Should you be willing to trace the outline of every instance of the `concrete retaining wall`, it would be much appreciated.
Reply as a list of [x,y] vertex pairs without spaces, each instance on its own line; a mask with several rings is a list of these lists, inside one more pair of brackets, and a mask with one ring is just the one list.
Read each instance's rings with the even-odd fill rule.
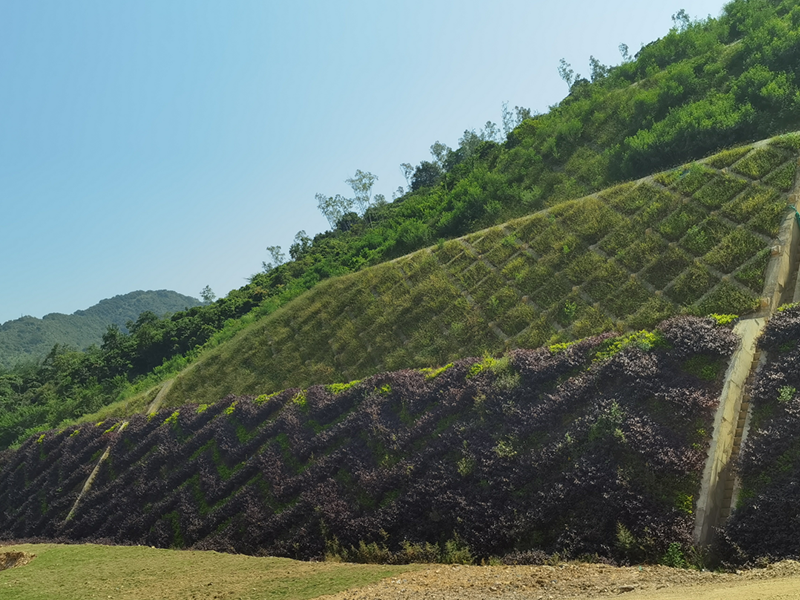
[[[748,377],[757,366],[757,340],[769,317],[783,303],[800,300],[800,279],[797,274],[800,257],[800,228],[793,212],[786,216],[779,233],[778,244],[772,249],[772,258],[768,264],[765,276],[765,285],[759,312],[751,318],[740,321],[733,330],[740,336],[741,341],[726,372],[725,381],[715,419],[711,445],[705,467],[695,512],[694,544],[704,546],[712,541],[715,527],[721,526],[725,484],[731,475],[735,458],[733,451],[737,426]],[[794,188],[788,199],[795,206],[800,199],[800,179],[796,179]]]
[[695,527],[693,538],[696,545],[707,545],[711,542],[714,532],[713,528],[718,525],[724,497],[724,486],[732,466],[732,452],[740,410],[747,380],[755,361],[757,339],[766,323],[764,316],[740,321],[733,330],[740,336],[741,341],[729,365],[726,375],[719,406],[716,412],[711,444],[703,475],[700,494],[697,501]]

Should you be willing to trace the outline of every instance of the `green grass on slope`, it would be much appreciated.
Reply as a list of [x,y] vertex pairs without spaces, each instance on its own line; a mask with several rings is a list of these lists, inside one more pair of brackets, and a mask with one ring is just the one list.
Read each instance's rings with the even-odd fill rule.
[[112,598],[126,600],[180,600],[194,598],[230,598],[268,600],[303,600],[337,592],[356,586],[361,586],[420,567],[412,565],[390,566],[300,562],[281,558],[244,556],[195,551],[179,551],[138,547],[101,546],[92,544],[78,545],[25,545],[0,547],[0,551],[22,551],[35,554],[36,558],[25,566],[0,571],[0,598],[19,600],[87,600]]
[[190,402],[213,402],[229,393],[255,394],[336,381],[345,381],[387,370],[443,364],[454,358],[576,339],[604,331],[647,328],[673,313],[747,313],[758,306],[771,244],[786,213],[786,193],[795,180],[796,150],[781,140],[755,149],[738,149],[637,182],[629,183],[436,246],[360,272],[324,282],[208,354],[179,377],[167,397],[167,406]]

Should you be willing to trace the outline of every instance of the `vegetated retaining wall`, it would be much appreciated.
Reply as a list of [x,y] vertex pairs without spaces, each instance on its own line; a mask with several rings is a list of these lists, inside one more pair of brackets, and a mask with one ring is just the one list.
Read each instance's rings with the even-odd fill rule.
[[[738,339],[710,318],[678,317],[663,323],[655,333],[616,338],[604,335],[561,347],[513,351],[502,359],[465,359],[440,369],[386,373],[346,385],[288,390],[272,396],[229,398],[222,402],[133,418],[122,433],[117,423],[88,424],[35,438],[0,459],[0,535],[6,537],[118,542],[316,558],[333,551],[353,558],[361,541],[395,553],[394,560],[424,553],[425,543],[467,545],[476,556],[506,555],[510,561],[534,562],[555,551],[565,558],[595,554],[620,561],[659,560],[673,543],[687,550],[691,542],[694,505],[724,371]],[[65,519],[83,483],[110,441],[111,449],[92,486],[69,521]]]

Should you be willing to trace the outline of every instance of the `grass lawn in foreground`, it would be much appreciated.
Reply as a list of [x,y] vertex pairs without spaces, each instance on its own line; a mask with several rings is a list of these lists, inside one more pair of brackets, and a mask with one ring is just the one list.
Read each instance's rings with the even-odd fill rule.
[[248,600],[307,599],[338,592],[351,587],[364,585],[422,566],[418,565],[391,566],[301,562],[289,559],[226,554],[214,552],[165,550],[139,546],[131,547],[93,545],[22,544],[0,547],[0,552],[17,551],[35,554],[36,558],[24,566],[0,571],[0,597],[4,600],[62,600],[123,599],[132,600],[235,599]]

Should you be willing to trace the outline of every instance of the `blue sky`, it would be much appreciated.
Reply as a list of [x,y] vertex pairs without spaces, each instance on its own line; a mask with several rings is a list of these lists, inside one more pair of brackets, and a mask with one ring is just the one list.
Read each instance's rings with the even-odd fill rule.
[[480,129],[487,120],[500,123],[502,102],[544,112],[568,93],[555,68],[562,57],[586,75],[591,54],[607,65],[620,62],[618,45],[624,41],[633,51],[668,32],[673,14],[683,7],[693,17],[717,16],[725,2],[718,0],[608,1],[435,0],[396,2],[358,1],[216,1],[0,0],[0,323],[26,315],[74,312],[107,297],[139,289],[171,289],[194,296],[207,284],[220,296],[242,285],[268,258],[266,245],[288,246],[299,229],[313,235],[328,228],[316,207],[315,192],[349,194],[345,180],[361,168],[380,177],[373,191],[387,195],[405,182],[398,165],[429,159],[429,145],[439,140],[455,148],[465,129]]

